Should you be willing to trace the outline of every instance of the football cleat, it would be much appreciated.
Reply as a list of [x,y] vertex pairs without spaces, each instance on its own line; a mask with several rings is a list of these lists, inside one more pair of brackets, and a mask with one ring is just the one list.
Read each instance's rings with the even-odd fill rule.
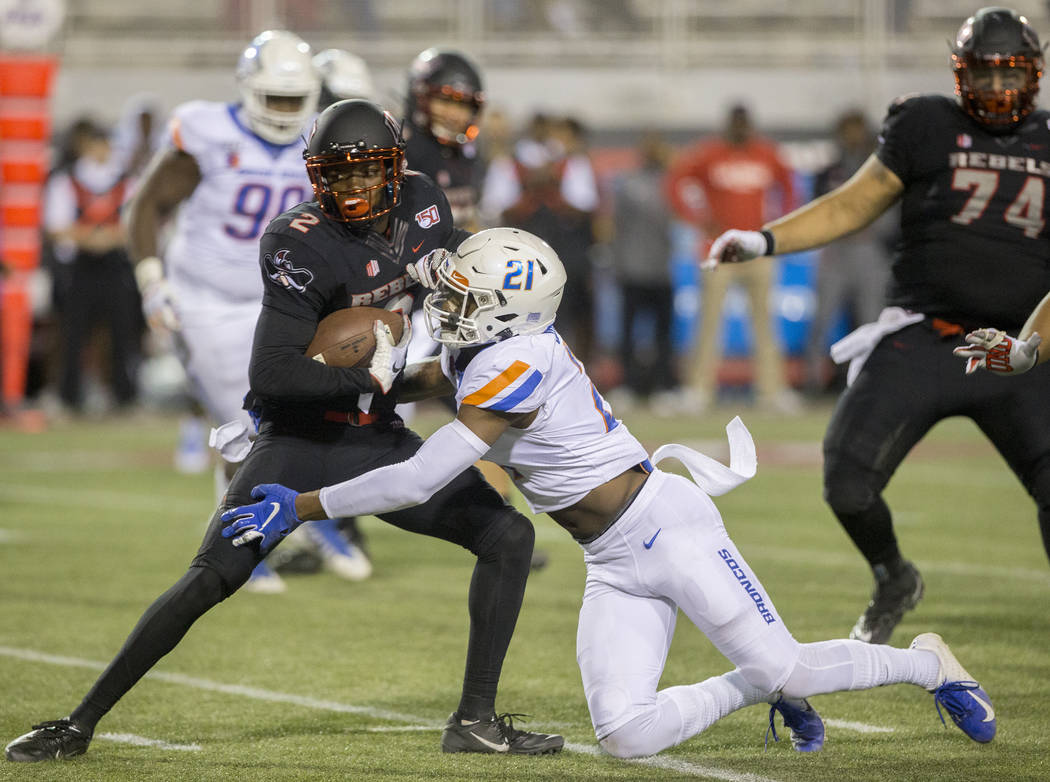
[[924,583],[918,569],[909,561],[905,561],[897,574],[891,576],[883,565],[875,567],[876,583],[872,598],[866,610],[859,618],[849,635],[850,639],[876,644],[887,644],[894,629],[901,620],[905,612],[914,609],[924,593]]
[[265,561],[260,561],[252,572],[248,580],[241,589],[258,594],[279,594],[285,592],[287,588],[283,580],[269,567]]
[[961,665],[942,638],[937,633],[922,633],[913,640],[910,648],[930,651],[936,654],[940,663],[940,679],[938,685],[929,691],[933,694],[939,717],[944,724],[941,706],[948,712],[954,723],[972,740],[982,743],[990,742],[996,736],[997,726],[995,712],[990,699],[986,692]]
[[537,572],[543,570],[549,564],[549,556],[544,550],[534,550],[530,562],[530,570],[533,572]]
[[442,751],[448,753],[462,752],[519,754],[532,755],[551,754],[559,752],[564,747],[564,739],[561,735],[530,732],[514,728],[512,718],[525,716],[518,714],[507,714],[495,715],[485,720],[474,721],[464,725],[456,712],[449,717],[442,734]]
[[774,741],[779,741],[774,722],[776,713],[780,712],[784,724],[789,730],[793,748],[800,752],[813,752],[820,751],[824,745],[825,731],[824,724],[820,716],[806,699],[787,701],[782,694],[770,707],[769,716],[769,728],[766,735],[766,747],[771,732]]
[[302,527],[307,538],[315,545],[323,560],[324,567],[343,579],[354,581],[367,580],[372,574],[372,564],[360,548],[352,545],[340,531],[337,520],[325,519],[316,521]]
[[5,749],[5,755],[8,761],[17,762],[37,762],[47,760],[59,760],[71,758],[85,753],[93,735],[84,732],[67,718],[35,724],[32,730],[9,743]]

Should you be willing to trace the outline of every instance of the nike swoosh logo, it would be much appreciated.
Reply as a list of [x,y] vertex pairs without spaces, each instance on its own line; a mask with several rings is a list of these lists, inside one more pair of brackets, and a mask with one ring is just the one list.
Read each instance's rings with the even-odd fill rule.
[[276,502],[271,502],[272,510],[269,515],[259,529],[261,531],[273,520],[280,511],[280,504]]
[[982,706],[986,713],[985,717],[982,721],[986,723],[995,720],[995,713],[991,704],[978,697],[973,691],[968,692],[976,702]]
[[509,743],[498,743],[492,742],[477,734],[472,734],[475,739],[496,752],[505,752],[509,751]]
[[657,537],[662,530],[660,527],[655,534],[647,541],[643,541],[643,545],[646,550],[651,549]]
[[416,246],[412,248],[412,252],[417,252],[424,242],[426,240],[421,240]]

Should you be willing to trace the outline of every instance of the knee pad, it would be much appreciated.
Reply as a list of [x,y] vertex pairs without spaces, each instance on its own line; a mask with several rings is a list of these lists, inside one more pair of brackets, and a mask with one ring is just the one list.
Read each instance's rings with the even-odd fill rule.
[[185,615],[191,622],[232,594],[232,590],[228,590],[221,575],[211,567],[191,566],[179,581],[169,590],[168,595],[176,599],[169,603],[181,614]]
[[825,453],[823,499],[837,515],[854,515],[862,512],[870,506],[878,495],[879,489],[871,472],[862,468],[852,460],[839,454]]
[[648,733],[643,727],[647,717],[643,716],[634,719],[613,731],[599,741],[600,746],[609,754],[620,759],[625,759],[650,756],[664,748],[653,741]]
[[489,525],[489,531],[480,542],[476,553],[479,559],[507,558],[522,559],[528,564],[531,560],[535,537],[535,530],[530,520],[520,513],[510,508],[500,512],[500,517]]

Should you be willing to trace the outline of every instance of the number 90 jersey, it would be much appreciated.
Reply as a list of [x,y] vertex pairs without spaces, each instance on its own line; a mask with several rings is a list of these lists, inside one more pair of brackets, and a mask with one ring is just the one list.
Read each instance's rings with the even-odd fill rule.
[[508,428],[483,458],[504,467],[534,512],[547,512],[569,507],[590,491],[649,458],[645,450],[623,423],[614,417],[608,405],[595,388],[580,363],[552,326],[540,334],[514,336],[493,344],[456,350],[443,346],[441,360],[444,372],[456,387],[456,403],[507,413],[526,413],[539,410],[534,422],[526,429]]
[[250,131],[239,116],[237,104],[195,101],[181,105],[175,110],[170,128],[170,142],[195,159],[202,178],[192,194],[181,206],[165,256],[168,275],[177,286],[227,301],[261,301],[263,288],[258,265],[258,241],[271,219],[313,196],[302,157],[303,141],[281,146],[263,140]]
[[904,182],[901,222],[902,238],[894,259],[888,303],[958,323],[968,329],[990,324],[1012,332],[1018,328],[1050,287],[1050,112],[1034,110],[1013,133],[994,135],[969,117],[953,100],[943,96],[924,95],[902,98],[892,105],[881,130],[876,156]]

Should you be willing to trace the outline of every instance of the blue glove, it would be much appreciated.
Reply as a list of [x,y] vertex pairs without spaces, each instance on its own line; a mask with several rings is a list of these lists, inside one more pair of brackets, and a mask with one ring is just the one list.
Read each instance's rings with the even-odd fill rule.
[[299,493],[279,484],[262,484],[252,488],[251,497],[262,501],[255,504],[242,506],[225,511],[220,518],[227,526],[222,531],[223,537],[232,538],[233,546],[241,546],[258,541],[260,554],[266,555],[282,539],[302,523],[295,512],[295,500]]

